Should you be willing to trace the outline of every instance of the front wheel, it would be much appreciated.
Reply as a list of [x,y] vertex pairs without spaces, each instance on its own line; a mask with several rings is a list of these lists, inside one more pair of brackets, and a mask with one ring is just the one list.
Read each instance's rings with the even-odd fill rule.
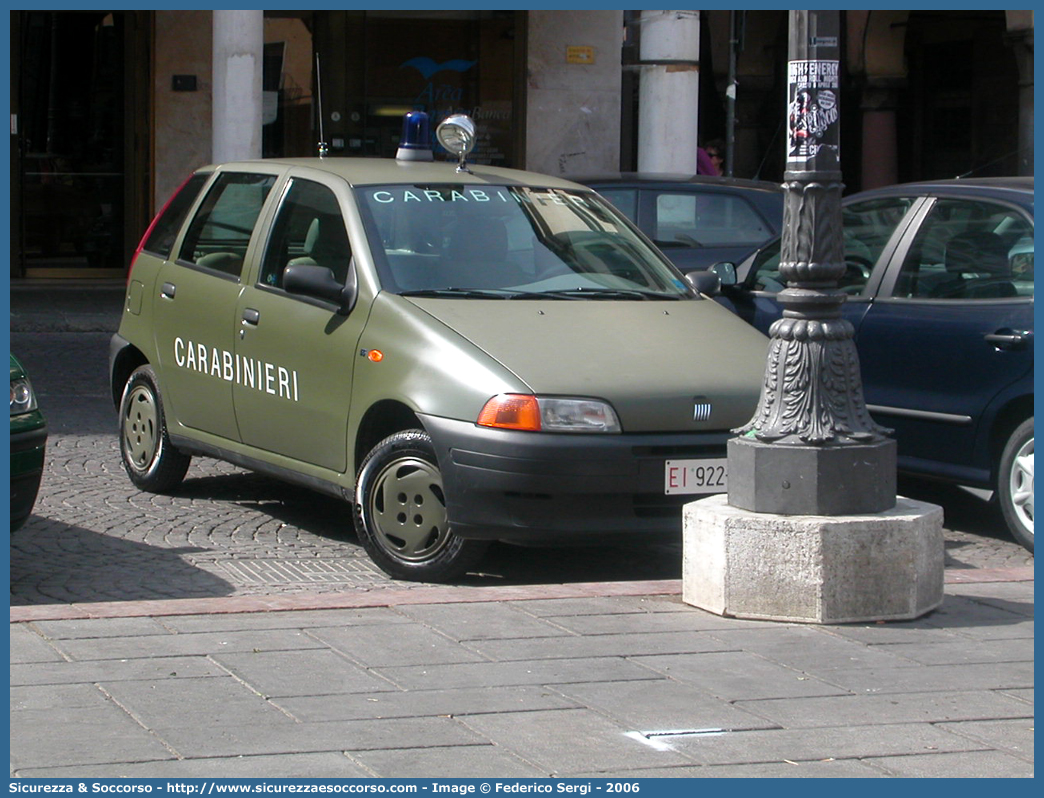
[[361,542],[373,561],[385,572],[394,578],[415,581],[444,582],[459,576],[478,563],[488,546],[487,542],[463,539],[453,533],[449,525],[441,474],[430,437],[422,430],[414,429],[396,433],[381,441],[364,459],[357,478],[355,502],[355,523]]
[[170,490],[180,484],[186,474],[191,457],[175,449],[168,437],[162,401],[155,373],[150,366],[142,366],[133,372],[125,385],[120,406],[120,450],[124,467],[133,484],[145,491],[160,493]]
[[1008,440],[1001,455],[997,481],[997,494],[1004,518],[1014,538],[1030,552],[1034,551],[1034,477],[1033,473],[1034,443],[1033,418],[1031,417],[1017,427]]

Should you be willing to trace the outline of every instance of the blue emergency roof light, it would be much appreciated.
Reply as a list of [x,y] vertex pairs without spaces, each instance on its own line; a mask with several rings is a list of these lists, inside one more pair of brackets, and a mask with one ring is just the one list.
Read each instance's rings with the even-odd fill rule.
[[404,114],[402,132],[396,156],[396,160],[415,161],[433,161],[433,155],[431,145],[429,119],[428,114],[422,111],[411,111]]

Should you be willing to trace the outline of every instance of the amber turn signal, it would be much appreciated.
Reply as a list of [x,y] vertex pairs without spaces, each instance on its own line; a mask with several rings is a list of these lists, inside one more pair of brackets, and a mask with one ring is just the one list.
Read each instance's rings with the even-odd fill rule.
[[477,422],[479,426],[516,430],[541,431],[541,415],[537,398],[531,395],[501,394],[490,399],[480,412]]

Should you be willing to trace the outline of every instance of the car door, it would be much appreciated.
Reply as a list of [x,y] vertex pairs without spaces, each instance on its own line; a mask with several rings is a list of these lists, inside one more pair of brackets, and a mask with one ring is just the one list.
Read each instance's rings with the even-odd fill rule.
[[358,340],[365,322],[366,308],[360,307],[343,316],[332,303],[287,292],[283,286],[283,273],[288,264],[296,262],[328,267],[342,285],[354,266],[341,203],[348,200],[348,189],[342,180],[291,176],[283,191],[255,281],[243,288],[235,313],[235,379],[232,390],[242,441],[256,449],[343,474],[347,461],[347,421]]
[[[900,457],[988,469],[989,463],[973,463],[972,453],[984,409],[1005,388],[1029,374],[1033,366],[1033,284],[1032,273],[1033,221],[1017,207],[977,199],[943,197],[928,200],[895,253],[876,299],[863,318],[857,337],[867,404],[879,422],[895,429]],[[1030,271],[1019,273],[1028,256]]]
[[243,266],[252,248],[257,221],[276,177],[271,174],[231,171],[217,174],[186,230],[176,257],[163,262],[156,284],[158,293],[153,305],[160,382],[168,417],[181,425],[234,441],[239,437],[232,401],[232,382],[234,375],[234,314],[240,291]]

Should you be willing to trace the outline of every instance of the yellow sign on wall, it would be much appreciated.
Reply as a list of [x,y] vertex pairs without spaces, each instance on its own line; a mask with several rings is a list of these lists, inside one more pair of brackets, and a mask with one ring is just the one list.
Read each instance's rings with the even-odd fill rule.
[[566,59],[569,64],[594,64],[595,60],[594,48],[590,46],[567,46]]

